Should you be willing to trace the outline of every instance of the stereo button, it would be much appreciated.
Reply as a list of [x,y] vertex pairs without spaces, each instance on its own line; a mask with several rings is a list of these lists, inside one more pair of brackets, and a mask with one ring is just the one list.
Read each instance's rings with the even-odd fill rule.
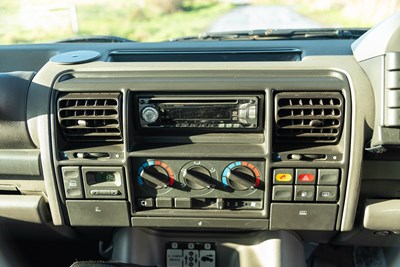
[[149,106],[143,109],[141,113],[142,117],[142,119],[148,123],[152,123],[156,122],[159,116],[159,113],[157,109],[153,107]]
[[246,119],[247,117],[247,110],[245,109],[240,109],[239,112],[239,116],[237,116],[241,119]]
[[251,106],[250,108],[249,106],[248,114],[248,118],[251,119],[256,119],[256,106]]

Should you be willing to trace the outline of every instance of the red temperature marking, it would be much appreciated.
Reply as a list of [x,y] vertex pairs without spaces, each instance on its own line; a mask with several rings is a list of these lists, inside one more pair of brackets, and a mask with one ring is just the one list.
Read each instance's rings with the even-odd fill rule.
[[170,167],[166,167],[168,168],[166,169],[170,177],[173,177],[174,175]]
[[252,169],[252,170],[254,173],[256,177],[260,177],[260,173],[258,169],[256,168]]

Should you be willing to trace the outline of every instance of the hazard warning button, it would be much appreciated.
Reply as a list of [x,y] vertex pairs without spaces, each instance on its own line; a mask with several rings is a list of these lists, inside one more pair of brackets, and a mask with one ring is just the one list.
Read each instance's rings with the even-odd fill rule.
[[316,180],[316,169],[296,169],[296,184],[315,184]]

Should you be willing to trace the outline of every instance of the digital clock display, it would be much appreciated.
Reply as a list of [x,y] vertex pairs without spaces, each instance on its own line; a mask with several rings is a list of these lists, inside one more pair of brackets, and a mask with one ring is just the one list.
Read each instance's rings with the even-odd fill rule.
[[110,182],[115,182],[116,180],[115,172],[95,172],[94,174],[94,178],[96,185],[97,183]]

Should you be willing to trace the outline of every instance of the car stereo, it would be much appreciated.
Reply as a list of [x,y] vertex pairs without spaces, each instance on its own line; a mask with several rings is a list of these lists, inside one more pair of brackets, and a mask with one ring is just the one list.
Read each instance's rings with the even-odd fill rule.
[[136,118],[139,123],[139,127],[143,129],[154,129],[158,130],[162,129],[183,130],[197,130],[212,131],[216,130],[233,131],[256,131],[261,129],[262,119],[263,95],[259,94],[253,95],[216,95],[203,96],[197,95],[158,95],[152,96],[140,95],[136,95],[135,99],[136,109]]

